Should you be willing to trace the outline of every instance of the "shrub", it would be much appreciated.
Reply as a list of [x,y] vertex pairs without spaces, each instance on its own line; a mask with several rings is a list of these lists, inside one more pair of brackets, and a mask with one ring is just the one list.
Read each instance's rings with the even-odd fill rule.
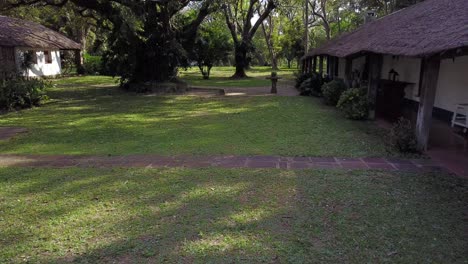
[[321,87],[323,83],[323,80],[320,74],[314,73],[310,73],[305,81],[303,81],[299,87],[299,91],[301,92],[301,95],[306,95],[321,96],[322,94]]
[[325,83],[322,88],[322,93],[326,104],[336,106],[342,94],[346,89],[346,86],[343,80],[339,79],[337,79],[327,83]]
[[419,150],[415,133],[415,130],[410,120],[406,119],[402,117],[395,123],[391,129],[388,137],[387,146],[392,149],[395,149],[403,153],[418,153]]
[[362,120],[367,119],[369,110],[369,104],[367,96],[367,89],[359,88],[352,88],[343,92],[336,106],[344,113],[347,118],[355,120]]
[[87,54],[85,54],[83,58],[84,58],[84,63],[83,65],[85,74],[96,75],[102,74],[104,73],[103,68],[102,57],[100,56],[95,56]]
[[43,100],[47,100],[46,91],[51,85],[49,81],[38,79],[33,79],[17,78],[9,80],[0,81],[0,109],[5,110],[17,109],[26,108],[34,106],[39,106]]
[[296,89],[300,89],[300,87],[304,81],[305,81],[311,77],[311,74],[309,73],[303,73],[297,72],[293,75],[295,75],[295,87]]

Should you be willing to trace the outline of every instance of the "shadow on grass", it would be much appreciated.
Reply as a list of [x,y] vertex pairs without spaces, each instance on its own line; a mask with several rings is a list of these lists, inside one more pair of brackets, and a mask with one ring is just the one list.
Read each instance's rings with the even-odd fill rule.
[[3,214],[0,223],[0,260],[58,263],[68,262],[83,263],[234,262],[287,262],[302,263],[309,262],[362,263],[371,259],[376,262],[461,262],[465,259],[467,242],[464,238],[465,225],[463,221],[468,204],[466,180],[446,176],[403,174],[380,172],[241,170],[206,169],[194,170],[172,169],[144,170],[106,170],[78,169],[54,170],[0,169],[0,210]]
[[216,97],[206,98],[191,96],[150,96],[128,93],[114,86],[111,77],[70,78],[56,81],[59,85],[52,91],[51,97],[60,101],[38,108],[5,115],[0,121],[0,125],[26,127],[29,132],[10,141],[0,141],[0,152],[14,154],[86,154],[109,155],[150,154],[171,155],[264,155],[369,157],[398,156],[398,153],[387,153],[383,143],[381,131],[369,122],[356,122],[344,119],[336,109],[323,106],[318,99],[303,97]]

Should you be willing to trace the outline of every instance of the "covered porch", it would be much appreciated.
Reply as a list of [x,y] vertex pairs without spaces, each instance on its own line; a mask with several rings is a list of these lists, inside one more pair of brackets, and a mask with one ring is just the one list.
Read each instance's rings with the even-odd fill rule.
[[[303,71],[321,73],[333,79],[341,77],[349,87],[367,87],[369,100],[373,106],[370,110],[369,116],[380,124],[384,124],[387,128],[401,116],[413,121],[419,146],[424,151],[433,159],[448,167],[455,173],[459,175],[468,176],[468,148],[466,126],[456,125],[452,127],[452,118],[458,104],[468,103],[468,79],[464,70],[468,69],[468,55],[466,47],[424,57],[401,57],[388,54],[381,54],[362,52],[343,58],[321,54],[317,49],[317,54],[303,60]],[[466,119],[466,114],[457,116]]]

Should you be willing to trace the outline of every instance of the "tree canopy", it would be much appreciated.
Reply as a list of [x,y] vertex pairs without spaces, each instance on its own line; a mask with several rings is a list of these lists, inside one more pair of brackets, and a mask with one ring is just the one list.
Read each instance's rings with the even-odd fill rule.
[[275,68],[284,63],[290,67],[310,48],[316,46],[345,32],[353,30],[364,23],[364,15],[367,10],[374,10],[380,17],[423,0],[182,0],[176,1],[162,0],[6,0],[0,3],[0,14],[33,20],[63,33],[82,44],[84,52],[102,56],[107,71],[122,78],[124,84],[129,83],[153,81],[167,81],[176,77],[178,69],[195,64],[207,66],[227,61],[236,67],[232,77],[239,78],[246,77],[245,70],[252,64],[271,65]]

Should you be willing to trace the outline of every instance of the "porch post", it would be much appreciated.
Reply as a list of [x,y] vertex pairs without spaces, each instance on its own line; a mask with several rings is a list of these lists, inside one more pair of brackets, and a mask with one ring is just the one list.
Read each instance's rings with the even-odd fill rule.
[[305,70],[306,68],[307,58],[303,58],[305,59],[302,59],[301,69],[302,73],[303,73],[307,72]]
[[423,72],[421,90],[420,100],[417,118],[416,129],[416,135],[419,147],[423,151],[427,150],[429,136],[432,118],[432,115],[438,81],[440,66],[440,58],[434,56],[423,60]]
[[346,59],[345,70],[345,81],[349,89],[352,85],[352,58],[347,57]]
[[319,69],[318,73],[319,72],[322,77],[323,74],[323,68],[324,58],[321,54],[319,57]]
[[339,76],[339,68],[340,64],[339,57],[335,57],[337,56],[333,57],[334,64],[333,73],[334,71],[333,75],[334,77],[332,78],[335,78]]
[[379,84],[379,80],[381,79],[381,75],[383,62],[383,56],[380,54],[374,54],[372,53],[368,55],[369,64],[368,65],[369,69],[368,70],[369,74],[368,87],[368,99],[370,104],[369,111],[369,119],[375,119],[376,113],[376,109],[377,91]]
[[317,56],[314,56],[313,59],[312,70],[313,72],[317,72]]

